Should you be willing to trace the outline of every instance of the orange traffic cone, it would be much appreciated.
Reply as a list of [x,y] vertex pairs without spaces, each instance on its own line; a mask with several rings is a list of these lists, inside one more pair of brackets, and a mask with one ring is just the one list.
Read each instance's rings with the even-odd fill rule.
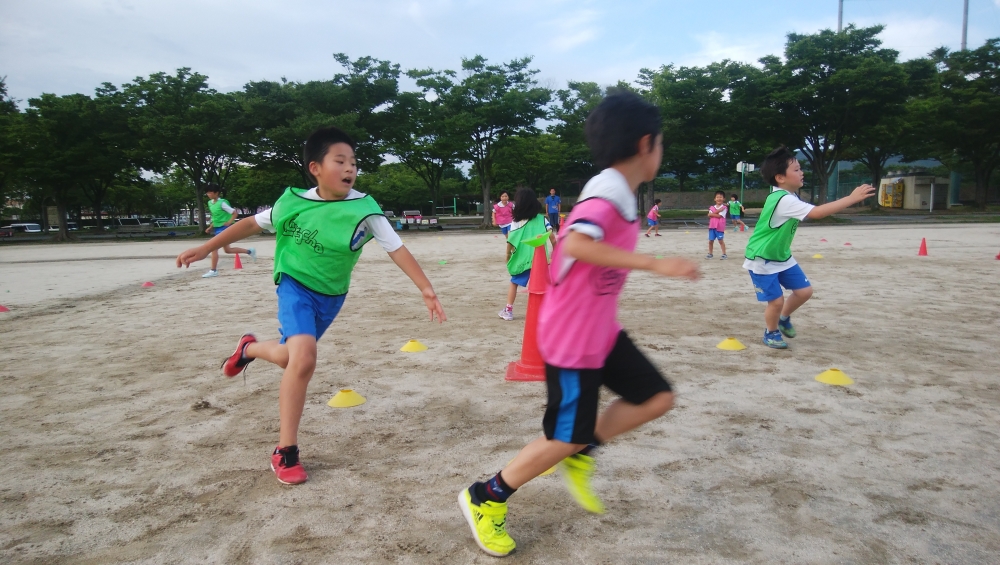
[[927,250],[926,239],[922,238],[921,244],[920,244],[918,252],[918,256],[926,256],[928,255]]
[[549,275],[545,244],[535,248],[530,276],[528,284],[528,302],[522,346],[521,359],[508,365],[505,378],[509,381],[545,381],[545,365],[537,346],[537,327],[539,313],[546,290],[549,285]]
[[1000,253],[998,253],[998,255],[996,257],[997,260],[1000,260]]
[[240,257],[238,253],[235,255],[235,259],[234,270],[238,270],[243,268]]
[[[10,310],[6,307],[2,305],[0,305],[0,313],[5,312],[9,312]],[[998,258],[1000,258],[999,256]]]

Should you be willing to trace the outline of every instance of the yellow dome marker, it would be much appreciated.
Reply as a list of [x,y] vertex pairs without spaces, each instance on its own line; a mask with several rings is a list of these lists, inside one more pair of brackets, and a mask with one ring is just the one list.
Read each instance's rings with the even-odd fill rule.
[[716,346],[719,349],[729,351],[738,351],[746,349],[745,345],[735,338],[731,337],[728,337]]
[[357,406],[365,403],[366,399],[361,395],[350,389],[342,389],[328,401],[328,406],[336,408],[347,408]]
[[426,350],[429,348],[417,340],[410,340],[399,350],[405,352],[421,352]]
[[822,259],[824,258],[822,254],[818,254],[818,253],[814,255],[811,257],[814,259]]
[[831,368],[815,377],[815,380],[825,384],[837,386],[845,386],[853,384],[853,380],[840,370],[835,368]]

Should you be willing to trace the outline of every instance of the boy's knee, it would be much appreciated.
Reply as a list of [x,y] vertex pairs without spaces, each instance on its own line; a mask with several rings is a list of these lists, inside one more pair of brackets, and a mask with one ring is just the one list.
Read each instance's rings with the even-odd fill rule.
[[803,300],[807,300],[812,297],[813,293],[813,288],[811,286],[793,291],[799,298]]
[[653,414],[655,419],[662,416],[668,412],[674,406],[674,394],[671,392],[662,392],[657,394],[647,401],[650,410]]

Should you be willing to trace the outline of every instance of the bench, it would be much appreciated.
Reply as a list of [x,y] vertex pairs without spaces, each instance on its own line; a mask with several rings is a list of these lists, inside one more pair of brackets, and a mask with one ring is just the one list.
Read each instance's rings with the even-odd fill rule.
[[148,225],[126,225],[124,226],[118,226],[116,232],[116,236],[128,235],[130,238],[134,235],[150,234],[154,232],[153,228]]
[[444,229],[438,224],[438,219],[435,217],[424,217],[419,210],[404,210],[402,213],[404,219],[399,222],[402,229],[407,230],[412,226],[419,230],[420,227],[426,227],[429,229],[436,229],[440,230]]

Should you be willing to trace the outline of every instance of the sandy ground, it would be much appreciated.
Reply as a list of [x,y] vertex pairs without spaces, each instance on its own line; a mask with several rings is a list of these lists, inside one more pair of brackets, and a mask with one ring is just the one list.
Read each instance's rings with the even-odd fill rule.
[[[485,233],[422,233],[403,236],[435,284],[450,319],[443,325],[431,324],[416,290],[375,243],[365,248],[345,309],[320,344],[318,367],[310,389],[299,442],[311,481],[295,488],[278,484],[267,465],[276,440],[279,369],[258,361],[245,380],[221,378],[217,367],[243,331],[277,336],[271,266],[274,240],[258,239],[262,259],[236,272],[224,256],[220,278],[200,279],[204,267],[177,272],[170,260],[188,241],[0,247],[0,302],[12,310],[0,315],[0,427],[5,446],[0,466],[0,563],[494,563],[475,546],[454,501],[458,490],[495,472],[539,432],[545,398],[543,384],[504,382],[505,365],[518,357],[526,295],[519,295],[515,323],[497,318],[506,287],[501,240]],[[666,230],[663,238],[641,238],[639,250],[701,259],[705,278],[694,284],[634,273],[622,297],[621,318],[633,337],[680,391],[675,411],[601,449],[596,484],[609,509],[599,517],[577,508],[556,475],[538,478],[513,497],[507,528],[520,545],[506,563],[871,563],[1000,563],[1000,291],[1000,225],[907,228],[801,227],[795,251],[817,293],[794,319],[800,334],[786,352],[760,346],[762,314],[740,260],[706,261],[704,231]],[[369,399],[360,408],[332,409],[325,402],[340,388],[354,388]],[[835,366],[857,380],[850,388],[822,385],[812,377]],[[714,345],[731,335],[749,345],[743,352],[722,352]],[[730,256],[739,257],[747,235],[728,233]],[[430,348],[414,355],[397,351],[411,337]],[[916,257],[920,237],[928,238],[930,257]]]

